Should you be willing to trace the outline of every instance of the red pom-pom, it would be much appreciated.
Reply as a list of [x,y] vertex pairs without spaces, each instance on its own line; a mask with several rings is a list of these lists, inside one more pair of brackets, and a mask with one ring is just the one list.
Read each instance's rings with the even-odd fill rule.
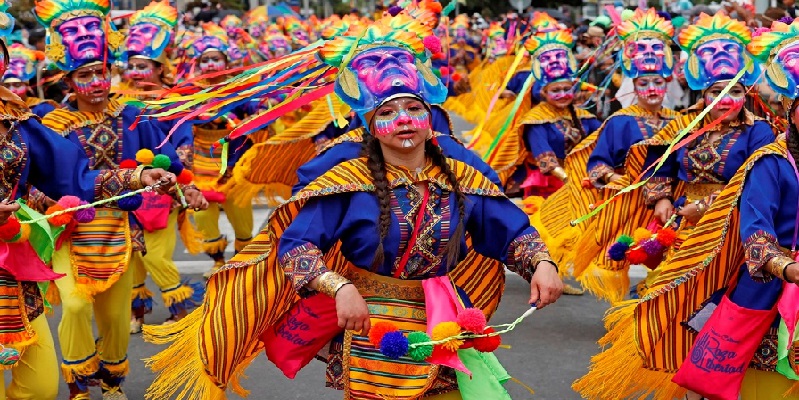
[[452,80],[455,82],[457,82],[461,80],[461,75],[459,73],[456,73],[452,74]]
[[[501,344],[501,338],[499,335],[494,335],[496,336],[481,337],[473,339],[475,349],[481,352],[492,352],[496,350]],[[490,334],[496,332],[493,328],[487,327],[483,332],[483,334]]]
[[395,325],[389,322],[379,322],[371,327],[368,335],[370,343],[375,346],[379,348],[384,335],[390,332],[397,331],[398,329]]
[[118,166],[122,169],[134,169],[138,167],[138,163],[134,160],[130,159],[124,159]]
[[436,54],[442,51],[442,45],[440,39],[435,36],[431,35],[423,38],[423,43],[426,49],[430,51],[431,54]]
[[450,69],[447,67],[441,67],[440,66],[439,71],[442,77],[449,76],[450,72]]
[[627,253],[627,257],[628,261],[632,264],[640,264],[644,262],[648,259],[648,255],[644,249],[640,247],[636,247]]
[[[66,225],[72,221],[72,217],[71,213],[62,214],[48,218],[48,222],[52,225],[57,227]],[[51,215],[64,209],[61,205],[55,204],[47,209],[46,215]]]
[[184,168],[181,172],[177,177],[177,183],[183,185],[187,185],[191,184],[194,179],[194,175],[193,175],[192,171],[189,170]]
[[481,310],[474,308],[467,308],[458,313],[456,321],[459,326],[465,330],[472,332],[481,332],[486,328],[487,321],[485,316]]
[[16,218],[12,217],[7,220],[6,224],[0,225],[0,240],[5,241],[10,241],[16,237],[21,231],[21,226],[19,222]]
[[677,237],[677,233],[671,228],[662,229],[657,233],[656,240],[665,247],[669,247],[673,245]]

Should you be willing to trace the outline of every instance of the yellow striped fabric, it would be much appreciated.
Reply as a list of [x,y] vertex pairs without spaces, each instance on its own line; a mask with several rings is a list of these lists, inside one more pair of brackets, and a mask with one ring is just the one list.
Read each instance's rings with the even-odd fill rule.
[[[145,326],[145,339],[158,344],[172,343],[168,348],[147,361],[148,366],[158,373],[147,393],[148,399],[171,398],[176,395],[178,399],[221,399],[227,386],[240,395],[247,392],[238,385],[244,370],[252,359],[262,350],[262,344],[258,338],[267,328],[277,322],[297,299],[296,293],[286,280],[284,272],[278,265],[275,244],[308,199],[338,193],[375,190],[364,159],[355,159],[338,165],[310,184],[288,202],[278,207],[270,217],[268,224],[252,242],[209,280],[204,305],[176,324],[165,326]],[[489,317],[495,311],[504,287],[504,270],[499,262],[478,255],[470,248],[469,255],[450,272],[450,277]],[[471,167],[458,161],[448,160],[463,190],[467,193],[483,193],[490,196],[502,196],[502,192],[489,180]],[[354,268],[341,254],[339,241],[324,257],[325,266],[346,275],[348,270]]]
[[[230,132],[226,129],[211,129],[199,126],[194,126],[194,159],[192,168],[194,176],[194,183],[200,190],[209,191],[225,192],[225,188],[217,182],[221,176],[222,147],[218,142]],[[212,151],[212,146],[216,146]]]
[[[767,155],[788,156],[784,139],[756,151],[738,171],[708,210],[672,259],[660,268],[660,273],[640,301],[627,301],[605,318],[609,332],[600,340],[600,344],[609,348],[593,358],[590,372],[574,384],[573,388],[586,398],[593,399],[623,398],[652,395],[657,400],[666,400],[681,396],[685,392],[670,381],[690,352],[696,336],[682,326],[712,294],[727,285],[746,258],[740,237],[737,205],[749,172],[760,158]],[[613,386],[604,384],[613,381]]]
[[106,290],[119,280],[120,276],[126,271],[131,253],[131,242],[129,222],[127,212],[116,209],[97,208],[95,218],[92,222],[78,224],[70,238],[70,257],[78,293],[90,298],[94,295]]
[[64,108],[58,108],[47,114],[42,120],[42,124],[53,130],[58,134],[65,137],[71,132],[85,127],[102,123],[110,116],[115,118],[119,116],[123,110],[125,106],[115,99],[111,99],[103,112],[86,112],[76,111]]

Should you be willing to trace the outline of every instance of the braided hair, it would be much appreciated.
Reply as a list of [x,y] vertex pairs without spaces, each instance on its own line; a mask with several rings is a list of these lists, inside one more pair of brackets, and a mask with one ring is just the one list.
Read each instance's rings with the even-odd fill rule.
[[570,113],[572,121],[574,127],[578,129],[580,133],[580,137],[582,138],[586,137],[586,133],[584,129],[581,121],[578,117],[574,104],[569,104],[568,107],[567,107]]
[[[379,141],[370,135],[364,135],[364,140],[361,155],[367,158],[367,166],[371,174],[375,188],[375,194],[378,198],[380,215],[378,221],[378,229],[379,243],[372,262],[372,268],[377,269],[385,263],[384,242],[391,225],[391,196],[382,149]],[[425,142],[425,153],[435,165],[439,167],[445,175],[456,197],[459,218],[456,227],[451,236],[445,251],[446,265],[447,270],[451,269],[458,261],[461,249],[461,243],[465,230],[464,222],[465,216],[466,198],[459,185],[457,177],[450,167],[440,148],[429,141]]]

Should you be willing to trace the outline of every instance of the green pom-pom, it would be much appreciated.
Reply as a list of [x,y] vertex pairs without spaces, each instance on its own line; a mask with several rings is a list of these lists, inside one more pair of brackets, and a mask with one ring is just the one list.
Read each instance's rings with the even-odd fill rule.
[[152,167],[155,168],[160,168],[165,170],[169,169],[171,165],[171,161],[169,157],[165,155],[161,154],[157,154],[154,158],[152,162]]
[[626,244],[627,245],[631,245],[633,242],[634,244],[634,240],[631,236],[627,235],[621,235],[617,240],[617,242]]
[[439,78],[441,78],[441,73],[439,69],[433,69],[433,71],[434,75],[435,75]]
[[[433,345],[422,345],[422,346],[409,346],[408,353],[409,357],[416,361],[423,361],[432,355],[433,351]],[[407,338],[410,345],[417,343],[430,342],[431,338],[425,332],[417,331],[408,333]]]

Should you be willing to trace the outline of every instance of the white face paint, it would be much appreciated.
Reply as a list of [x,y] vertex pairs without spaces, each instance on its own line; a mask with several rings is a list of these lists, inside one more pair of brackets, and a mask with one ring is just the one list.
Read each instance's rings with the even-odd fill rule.
[[403,139],[402,146],[405,148],[410,148],[414,146],[414,143],[412,139],[405,139],[404,141]]

